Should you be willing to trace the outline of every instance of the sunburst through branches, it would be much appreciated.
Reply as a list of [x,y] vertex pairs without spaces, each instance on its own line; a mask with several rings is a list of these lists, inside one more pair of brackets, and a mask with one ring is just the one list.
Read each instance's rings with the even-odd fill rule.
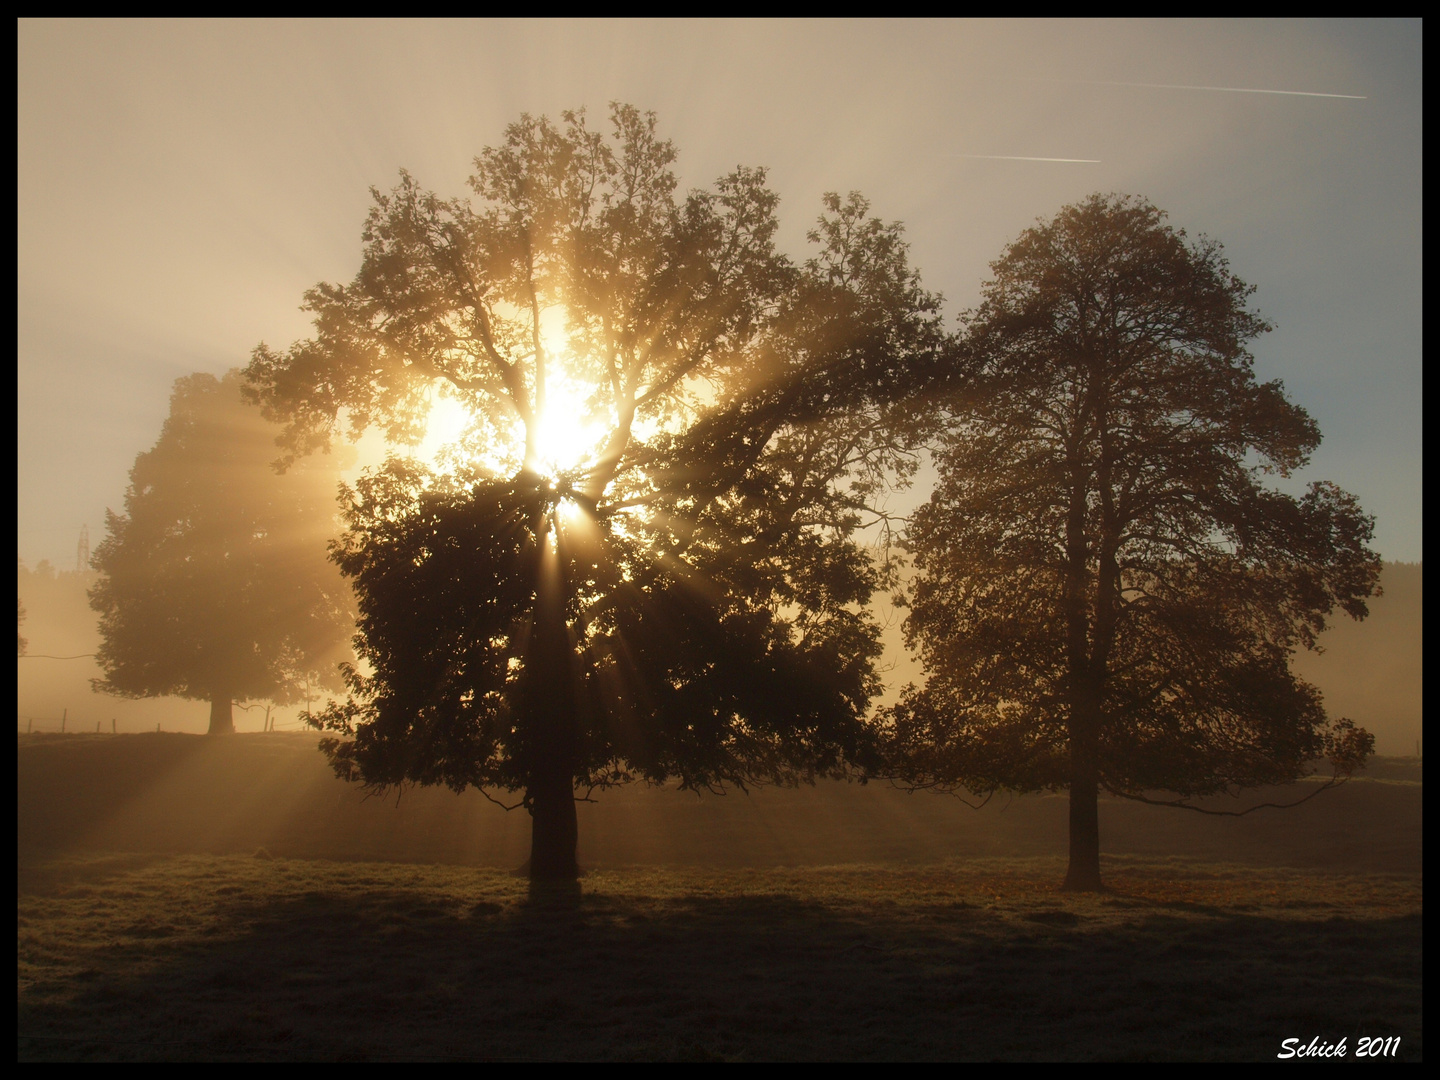
[[281,353],[258,347],[248,373],[255,398],[286,424],[289,449],[304,454],[375,425],[395,444],[420,445],[425,460],[397,454],[356,482],[337,560],[360,596],[359,649],[372,674],[350,673],[350,699],[334,703],[321,720],[337,772],[376,787],[416,782],[517,791],[534,818],[532,876],[574,876],[575,792],[639,778],[694,787],[802,780],[864,760],[872,740],[865,716],[878,684],[879,632],[867,604],[882,575],[854,536],[889,477],[910,475],[926,421],[907,398],[924,388],[944,354],[937,300],[921,288],[898,227],[872,218],[862,196],[826,196],[811,258],[799,264],[775,248],[777,200],[760,169],[740,168],[702,189],[677,195],[673,145],[658,137],[655,116],[616,104],[607,137],[580,110],[551,120],[525,116],[476,158],[471,199],[440,199],[406,174],[370,211],[360,272],[349,286],[321,284],[306,295],[317,335]]

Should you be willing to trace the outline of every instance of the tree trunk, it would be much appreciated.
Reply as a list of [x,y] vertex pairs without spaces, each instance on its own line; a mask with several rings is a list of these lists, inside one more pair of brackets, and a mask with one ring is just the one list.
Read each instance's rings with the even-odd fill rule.
[[1062,887],[1064,891],[1096,892],[1102,890],[1099,863],[1098,782],[1097,756],[1098,752],[1096,727],[1089,716],[1081,716],[1072,721],[1070,738],[1071,774],[1069,797],[1069,866]]
[[1065,594],[1069,688],[1070,819],[1069,824],[1070,852],[1069,867],[1061,889],[1069,891],[1096,891],[1100,890],[1098,820],[1098,695],[1094,692],[1087,595],[1089,546],[1085,528],[1088,502],[1085,461],[1081,458],[1072,462],[1073,478],[1066,530],[1067,560]]
[[576,855],[578,832],[577,814],[570,770],[552,769],[549,777],[537,777],[530,787],[532,823],[532,844],[528,875],[532,880],[567,881],[578,878]]
[[212,696],[208,735],[233,734],[235,730],[234,725],[231,699],[228,692],[223,694],[218,693]]
[[528,788],[532,818],[532,844],[529,874],[532,881],[573,881],[579,876],[576,855],[578,828],[574,792],[577,693],[569,629],[565,620],[563,571],[555,551],[542,532],[534,623],[528,660],[530,684],[526,698],[535,741]]

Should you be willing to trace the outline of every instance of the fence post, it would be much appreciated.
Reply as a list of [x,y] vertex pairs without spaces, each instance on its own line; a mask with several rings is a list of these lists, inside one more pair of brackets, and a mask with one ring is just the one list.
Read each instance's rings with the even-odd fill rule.
[[62,710],[62,722],[61,733],[65,732],[67,717],[68,719],[68,707]]
[[[33,729],[33,718],[27,718],[27,734],[32,733]],[[1417,742],[1417,751],[1418,749],[1418,740]],[[1418,751],[1417,754],[1418,757]]]
[[112,717],[112,734],[117,734],[116,719]]
[[101,729],[101,721],[97,720],[96,734],[99,734]]

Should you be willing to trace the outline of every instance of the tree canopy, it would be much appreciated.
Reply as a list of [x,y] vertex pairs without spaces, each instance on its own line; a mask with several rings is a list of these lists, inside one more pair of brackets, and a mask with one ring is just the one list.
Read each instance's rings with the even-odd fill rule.
[[130,697],[173,695],[211,702],[210,733],[233,732],[232,702],[258,698],[282,704],[300,700],[311,686],[341,689],[338,664],[353,655],[347,644],[354,627],[354,607],[348,586],[328,559],[327,544],[339,529],[335,458],[316,458],[280,477],[272,469],[277,429],[241,398],[241,376],[237,369],[220,379],[200,373],[176,380],[169,416],[154,448],[136,457],[122,515],[107,511],[107,538],[96,548],[91,564],[102,576],[90,593],[91,607],[100,613],[101,646],[96,658],[105,675],[93,683],[97,691]]
[[1070,789],[1070,888],[1099,888],[1097,792],[1186,804],[1198,796],[1295,780],[1323,755],[1344,775],[1363,763],[1373,740],[1346,720],[1328,721],[1318,692],[1293,674],[1288,663],[1296,648],[1312,647],[1335,609],[1361,619],[1381,566],[1369,546],[1373,524],[1350,495],[1323,481],[1294,498],[1266,482],[1304,466],[1321,437],[1314,420],[1286,398],[1281,383],[1257,381],[1247,343],[1272,327],[1247,306],[1253,290],[1231,273],[1218,242],[1191,241],[1141,198],[1096,195],[1025,232],[993,265],[979,308],[967,314],[963,347],[967,391],[953,399],[937,463],[939,483],[905,535],[917,569],[905,631],[928,671],[925,686],[909,688],[891,715],[893,750],[914,783],[987,792]]
[[360,652],[370,670],[349,672],[350,698],[329,710],[327,749],[339,774],[379,787],[415,782],[518,791],[534,818],[532,876],[574,876],[574,791],[640,778],[698,787],[807,779],[865,754],[879,632],[864,607],[884,572],[853,535],[877,517],[879,491],[911,472],[923,421],[899,403],[921,385],[943,342],[937,307],[910,266],[899,226],[873,219],[862,196],[826,196],[809,260],[798,264],[775,249],[777,199],[760,169],[739,168],[708,187],[677,195],[674,146],[658,137],[655,116],[616,104],[607,135],[591,129],[582,110],[553,121],[525,116],[475,160],[471,199],[442,200],[405,175],[390,193],[375,192],[360,271],[350,285],[320,284],[306,295],[316,335],[282,352],[259,346],[248,371],[252,393],[285,428],[288,453],[300,455],[377,424],[397,443],[415,442],[439,400],[460,407],[468,423],[440,469],[397,454],[355,486],[337,559],[360,597]]

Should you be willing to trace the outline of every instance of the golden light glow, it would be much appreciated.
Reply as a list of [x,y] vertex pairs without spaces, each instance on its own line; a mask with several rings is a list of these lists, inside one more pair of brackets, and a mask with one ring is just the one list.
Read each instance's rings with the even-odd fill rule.
[[[550,307],[542,313],[540,322],[541,338],[546,356],[543,403],[533,431],[536,460],[530,464],[553,478],[574,477],[595,460],[609,436],[610,409],[604,405],[592,409],[588,401],[594,388],[575,377],[576,360],[567,336],[564,308]],[[468,433],[474,418],[467,404],[445,392],[438,381],[432,392],[423,439],[410,452],[435,469],[443,470],[453,463],[458,444]],[[517,417],[503,440],[510,445],[490,447],[488,454],[476,447],[467,448],[466,456],[481,455],[480,463],[498,472],[517,467],[527,442],[525,424]]]
[[426,418],[426,435],[416,449],[416,456],[433,465],[437,463],[441,450],[462,436],[472,420],[470,412],[463,404],[447,396],[436,393]]
[[597,415],[588,406],[589,387],[575,379],[576,358],[567,333],[567,315],[563,307],[553,306],[543,311],[540,318],[540,336],[547,356],[544,401],[538,418],[535,442],[541,470],[555,476],[580,470],[597,454],[608,432],[604,416]]
[[536,443],[540,466],[546,472],[555,475],[572,472],[583,467],[597,454],[607,433],[605,425],[587,409],[583,390],[565,378],[547,380],[545,412],[539,417]]

